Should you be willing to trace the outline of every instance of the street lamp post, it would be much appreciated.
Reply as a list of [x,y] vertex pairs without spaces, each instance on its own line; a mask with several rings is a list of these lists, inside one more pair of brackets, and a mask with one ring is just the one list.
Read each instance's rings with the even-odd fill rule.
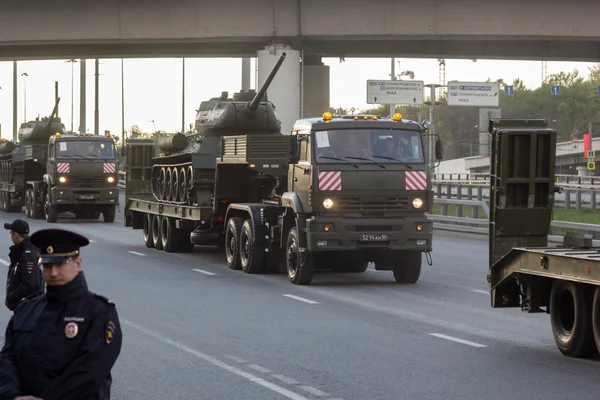
[[65,62],[71,63],[71,132],[75,131],[74,130],[74,78],[74,64],[78,61],[74,59],[70,59]]
[[26,108],[27,104],[27,80],[28,74],[29,73],[25,72],[20,75],[24,77],[24,123],[27,123],[27,116],[26,118],[27,112]]

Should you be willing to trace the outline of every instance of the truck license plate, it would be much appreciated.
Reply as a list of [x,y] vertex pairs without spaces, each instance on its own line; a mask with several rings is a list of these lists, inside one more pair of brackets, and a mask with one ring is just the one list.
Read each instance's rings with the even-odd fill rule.
[[368,241],[377,242],[388,241],[389,239],[388,235],[384,234],[361,234],[360,237],[360,241]]
[[93,200],[94,198],[94,196],[92,195],[80,195],[80,199],[85,200]]

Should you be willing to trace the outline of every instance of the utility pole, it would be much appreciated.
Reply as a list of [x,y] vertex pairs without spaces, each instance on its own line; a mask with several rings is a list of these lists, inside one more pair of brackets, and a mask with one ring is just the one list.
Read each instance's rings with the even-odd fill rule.
[[[396,74],[395,71],[395,58],[392,58],[391,61],[391,80],[393,81],[397,80]],[[393,116],[395,112],[396,105],[394,104],[390,104],[390,116]]]
[[435,84],[429,84],[423,86],[430,88],[430,101],[423,103],[429,105],[430,105],[430,116],[431,126],[429,130],[429,154],[430,170],[432,174],[434,172],[435,164],[435,142],[434,138],[435,134],[435,105],[440,105],[442,104],[436,101],[436,88],[440,87],[443,85]]
[[181,129],[181,133],[185,135],[185,58],[182,58],[182,110]]
[[121,87],[122,85],[121,94],[121,98],[122,106],[121,104],[122,118],[122,140],[123,140],[122,144],[123,146],[126,140],[125,124],[124,113],[125,112],[124,105],[124,61],[122,57],[121,59]]
[[74,132],[74,64],[78,61],[74,59],[70,59],[65,62],[71,63],[71,132]]
[[95,60],[95,114],[94,129],[94,133],[95,135],[99,135],[99,60],[97,57]]
[[13,61],[13,142],[16,144],[18,136],[18,125],[17,104],[17,98],[18,80],[17,65],[17,61]]
[[86,101],[87,97],[86,93],[87,85],[86,81],[87,77],[86,73],[86,69],[87,59],[80,59],[80,110],[79,133],[86,133],[86,116],[87,110]]

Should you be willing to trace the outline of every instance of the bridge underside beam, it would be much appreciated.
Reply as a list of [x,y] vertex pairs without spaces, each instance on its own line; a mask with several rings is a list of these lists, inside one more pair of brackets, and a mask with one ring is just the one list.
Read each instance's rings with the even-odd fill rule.
[[296,48],[305,47],[305,56],[312,55],[326,57],[382,57],[487,59],[542,60],[550,61],[554,60],[595,62],[600,61],[600,40],[562,40],[558,38],[491,38],[479,37],[477,41],[466,38],[441,39],[436,37],[385,37],[363,36],[359,38],[337,37],[305,37],[302,41],[295,37],[235,38],[213,39],[209,41],[162,40],[144,41],[105,41],[92,43],[86,42],[64,42],[60,44],[44,43],[25,43],[13,44],[0,42],[0,61],[81,58],[122,58],[189,57],[256,57],[256,51],[272,43],[283,42]]

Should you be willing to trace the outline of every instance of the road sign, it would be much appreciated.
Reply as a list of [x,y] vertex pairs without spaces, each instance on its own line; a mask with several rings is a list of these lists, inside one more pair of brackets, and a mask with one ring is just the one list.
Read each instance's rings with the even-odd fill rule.
[[490,82],[489,83],[465,82],[448,82],[448,100],[447,104],[450,106],[468,106],[491,107],[499,107],[499,84]]
[[551,94],[554,95],[559,95],[561,94],[561,90],[560,86],[556,85],[551,87]]
[[512,85],[508,85],[504,86],[504,94],[507,95],[513,95],[514,93],[514,86]]
[[595,151],[593,150],[588,150],[587,153],[587,158],[595,158]]
[[380,80],[367,80],[367,104],[423,104],[424,100],[424,81]]
[[595,170],[595,162],[593,161],[588,161],[587,164],[587,169],[591,171]]

